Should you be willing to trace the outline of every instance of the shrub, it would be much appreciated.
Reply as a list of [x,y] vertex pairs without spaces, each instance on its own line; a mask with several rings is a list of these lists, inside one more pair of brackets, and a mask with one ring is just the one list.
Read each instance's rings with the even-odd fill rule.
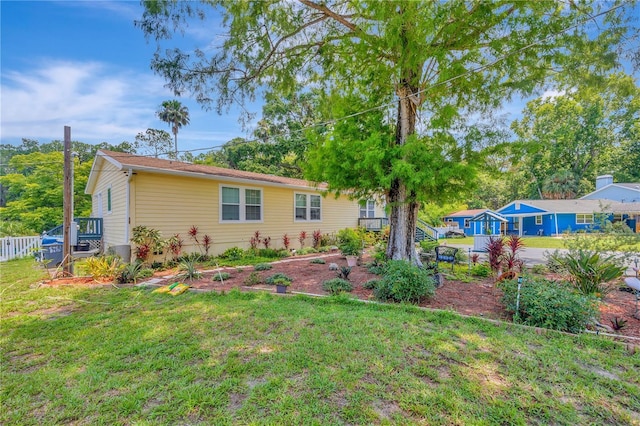
[[268,263],[259,263],[254,266],[254,270],[257,271],[263,271],[272,269],[272,265]]
[[579,292],[585,295],[596,295],[598,298],[604,296],[617,287],[613,282],[624,274],[626,268],[616,264],[613,256],[601,256],[597,253],[580,250],[574,253],[558,254],[553,255],[557,264],[570,276],[569,280]]
[[292,278],[283,273],[276,273],[265,279],[265,283],[271,285],[275,285],[277,280],[282,279],[284,279],[290,282],[294,282]]
[[435,282],[432,276],[426,270],[402,260],[391,260],[386,265],[380,284],[375,288],[374,293],[379,300],[386,301],[390,300],[400,302],[418,303],[423,300],[431,298],[435,293]]
[[361,235],[355,230],[351,228],[345,228],[338,232],[337,236],[339,243],[339,248],[343,255],[358,255],[361,253],[363,246],[363,239]]
[[372,279],[367,281],[363,284],[363,288],[371,290],[374,290],[378,285],[380,281],[381,280],[374,279]]
[[340,278],[335,278],[333,279],[327,280],[322,283],[322,288],[326,291],[333,295],[345,292],[352,292],[353,288],[352,284],[348,281],[344,279]]
[[301,255],[312,254],[310,253],[315,253],[318,251],[312,247],[308,247],[306,248],[302,248],[298,250],[297,249],[297,254]]
[[85,263],[88,273],[95,281],[114,281],[119,276],[121,267],[120,258],[116,256],[109,255],[107,256],[90,257],[86,259]]
[[521,322],[528,325],[570,332],[581,332],[598,315],[598,308],[596,299],[575,292],[569,283],[557,282],[535,277],[528,277],[522,281],[519,302],[519,308],[516,312],[517,296],[517,280],[505,281],[497,285],[504,292],[502,300],[508,311],[512,312]]
[[238,260],[244,257],[244,250],[238,247],[233,247],[224,251],[220,256],[220,258],[231,260]]
[[481,263],[483,264],[477,264],[472,267],[471,271],[471,275],[478,277],[487,277],[491,275],[491,270],[487,264]]
[[289,252],[285,250],[278,250],[270,248],[267,248],[263,249],[257,250],[257,255],[263,257],[270,258],[274,258],[274,259],[286,257],[289,255]]
[[419,242],[419,244],[425,254],[426,253],[433,252],[435,248],[439,245],[438,242],[430,239],[425,239]]
[[547,267],[543,264],[536,264],[531,267],[531,271],[534,275],[535,274],[541,275],[546,273],[547,271]]
[[311,264],[326,264],[326,261],[324,259],[320,258],[315,258],[310,261]]
[[283,242],[283,243],[285,250],[289,250],[291,241],[290,240],[289,236],[285,233],[282,238]]
[[256,271],[252,271],[247,277],[244,281],[244,285],[249,286],[257,285],[261,283],[262,283],[262,279],[260,275]]
[[226,272],[221,272],[219,271],[213,275],[212,278],[213,281],[223,281],[230,278],[230,273]]

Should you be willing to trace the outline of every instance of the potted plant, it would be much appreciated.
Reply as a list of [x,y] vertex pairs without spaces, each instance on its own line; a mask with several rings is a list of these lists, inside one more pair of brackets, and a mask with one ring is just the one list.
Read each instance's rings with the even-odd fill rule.
[[278,277],[273,281],[276,286],[276,292],[282,294],[286,293],[287,287],[290,286],[291,282],[285,278],[283,277]]

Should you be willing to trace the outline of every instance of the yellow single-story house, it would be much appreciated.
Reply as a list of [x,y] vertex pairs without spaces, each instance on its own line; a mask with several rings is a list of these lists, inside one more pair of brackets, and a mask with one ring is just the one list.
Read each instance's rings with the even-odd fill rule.
[[249,248],[251,238],[257,230],[262,237],[271,237],[271,248],[284,248],[283,237],[286,233],[290,240],[290,248],[300,248],[299,236],[302,230],[306,232],[305,247],[311,246],[313,232],[319,230],[323,234],[330,234],[347,227],[357,228],[359,218],[383,217],[384,213],[378,203],[370,201],[360,202],[343,195],[336,197],[324,194],[325,184],[316,185],[304,180],[155,158],[99,149],[94,160],[85,191],[92,196],[92,216],[103,219],[103,244],[105,248],[131,245],[132,228],[139,226],[159,230],[165,239],[178,233],[184,242],[183,253],[196,252],[200,249],[189,236],[188,231],[195,226],[200,237],[207,235],[212,238],[210,254],[216,255],[231,247]]

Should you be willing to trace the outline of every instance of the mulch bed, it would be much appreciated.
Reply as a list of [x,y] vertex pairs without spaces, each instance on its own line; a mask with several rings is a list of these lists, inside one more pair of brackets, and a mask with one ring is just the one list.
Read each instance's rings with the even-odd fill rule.
[[[500,300],[503,293],[495,286],[493,278],[480,279],[474,278],[474,282],[470,283],[453,280],[445,280],[445,284],[437,290],[434,298],[419,305],[428,308],[452,310],[466,315],[497,319],[510,320]],[[273,269],[257,272],[263,280],[276,273],[283,273],[294,279],[287,291],[293,294],[300,293],[318,295],[328,295],[322,288],[322,282],[336,277],[336,271],[329,270],[329,263],[336,263],[339,267],[347,266],[345,258],[338,253],[331,254],[299,256],[272,263]],[[626,320],[626,325],[620,334],[640,338],[640,320],[633,317],[635,309],[635,298],[633,294],[621,291],[614,291],[608,295],[600,310],[601,314],[600,323],[609,326],[615,318]],[[222,282],[212,280],[213,275],[219,272],[205,271],[201,279],[186,283],[194,289],[204,291],[227,291],[236,288],[246,291],[266,291],[275,292],[275,287],[263,284],[249,287],[245,285],[245,281],[254,270],[251,266],[235,268],[221,268],[220,272],[228,272],[230,277]],[[364,257],[362,266],[353,267],[348,279],[355,286],[352,295],[364,300],[374,300],[373,291],[365,289],[363,285],[367,280],[380,279],[377,275],[370,273],[364,265],[371,259]],[[164,271],[162,280],[156,285],[165,285],[177,281],[170,271]],[[312,264],[309,260],[322,256],[327,264]]]

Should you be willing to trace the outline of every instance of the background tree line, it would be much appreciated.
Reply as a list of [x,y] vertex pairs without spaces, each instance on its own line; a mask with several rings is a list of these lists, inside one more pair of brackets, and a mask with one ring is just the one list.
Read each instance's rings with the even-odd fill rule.
[[[465,208],[498,208],[515,199],[554,199],[579,197],[594,190],[595,176],[610,172],[618,182],[640,182],[640,90],[631,75],[613,74],[596,87],[575,86],[572,90],[550,97],[540,97],[529,102],[519,119],[510,123],[475,124],[463,136],[474,143],[484,159],[475,183],[450,202],[425,202],[420,212],[421,218],[436,225],[446,213]],[[310,92],[285,98],[268,97],[251,139],[235,138],[217,149],[194,156],[187,152],[178,155],[179,160],[304,179],[304,166],[312,138],[327,131],[328,117],[322,113],[321,94]],[[0,207],[2,215],[0,231],[4,235],[40,233],[62,223],[63,142],[58,140],[46,143],[24,138],[21,145],[0,145]],[[98,149],[161,157],[175,158],[173,142],[170,134],[164,130],[149,129],[137,135],[134,141],[112,145],[105,142],[95,145],[74,141],[71,146],[75,153],[74,194],[75,215],[79,217],[90,215],[91,199],[84,192],[93,159]]]

